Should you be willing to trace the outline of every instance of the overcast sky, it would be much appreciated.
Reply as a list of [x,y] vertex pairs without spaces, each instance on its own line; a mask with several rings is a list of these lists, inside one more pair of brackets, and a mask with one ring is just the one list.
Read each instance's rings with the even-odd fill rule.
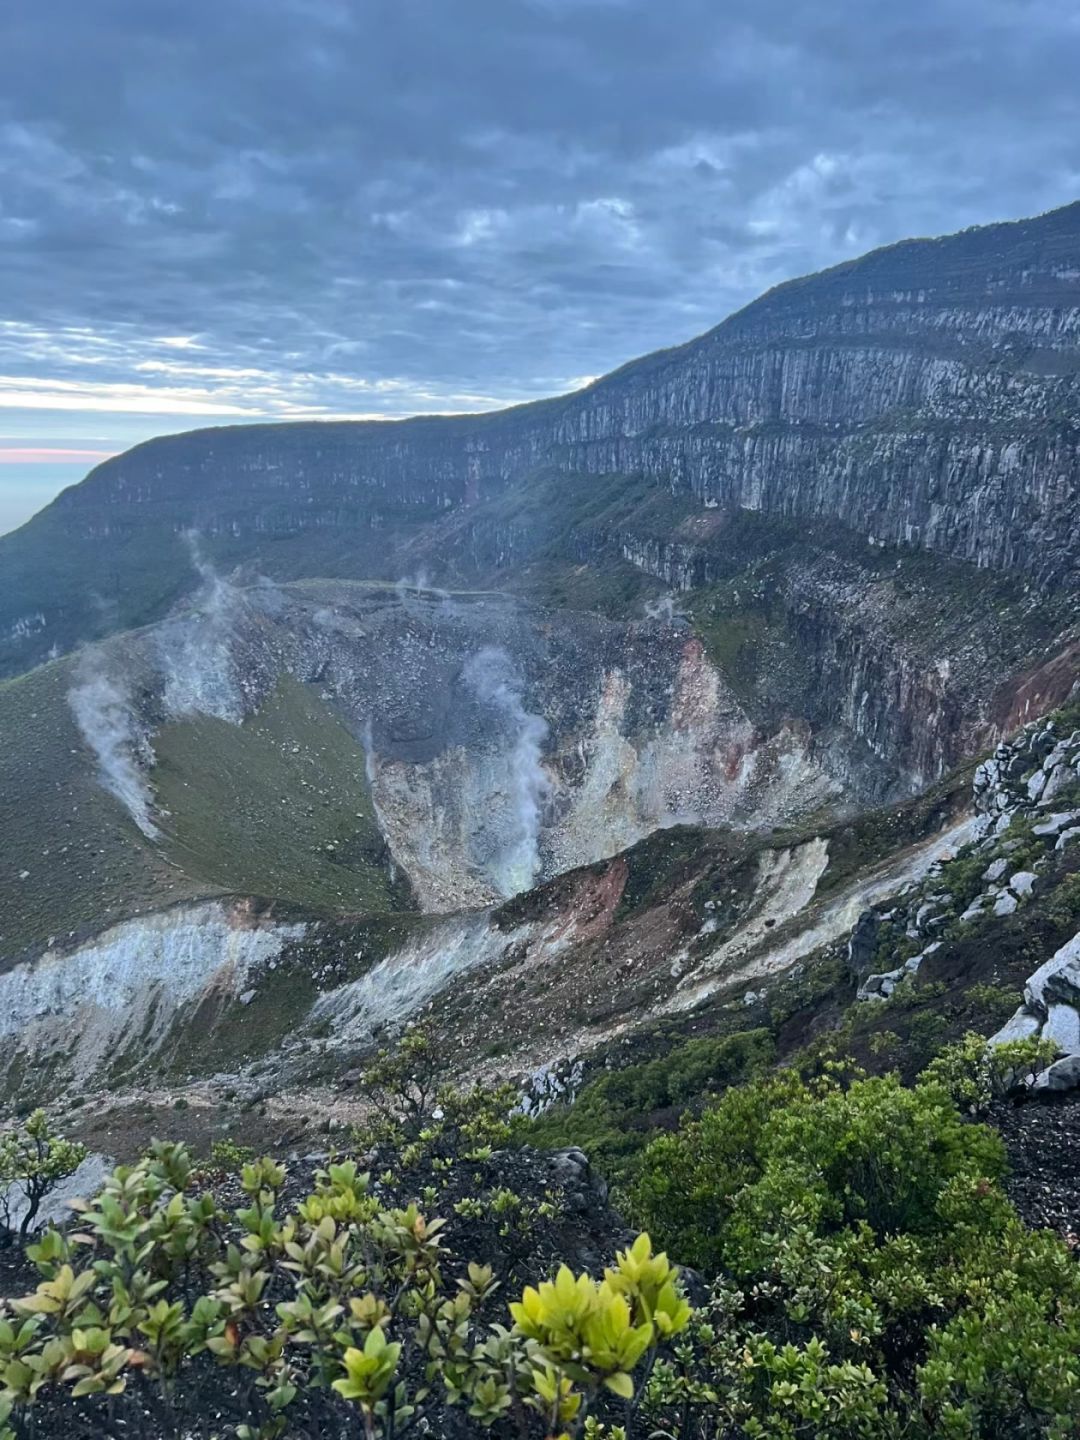
[[1080,4],[1061,0],[512,0],[6,0],[0,25],[0,532],[18,523],[101,457],[157,432],[250,419],[474,409],[565,390],[638,354],[696,335],[771,284],[893,240],[1038,212],[1080,197]]

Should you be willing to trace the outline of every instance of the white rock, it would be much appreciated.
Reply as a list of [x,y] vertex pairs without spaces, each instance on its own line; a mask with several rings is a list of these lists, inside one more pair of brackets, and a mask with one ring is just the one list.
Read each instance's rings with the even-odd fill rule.
[[1042,1028],[1042,1037],[1054,1041],[1065,1055],[1075,1055],[1080,1053],[1080,1013],[1070,1004],[1052,1004],[1049,1008],[1048,1017]]
[[1059,765],[1049,776],[1043,789],[1040,801],[1040,806],[1046,806],[1059,794],[1075,783],[1076,777],[1073,771],[1065,765]]
[[1070,844],[1074,842],[1080,835],[1080,827],[1073,827],[1061,832],[1056,842],[1055,849],[1059,851],[1064,849]]
[[895,987],[898,972],[869,975],[857,991],[856,999],[862,1001],[883,1001],[887,999]]
[[1067,1054],[1080,1054],[1080,931],[1032,974],[1025,987],[1023,1003],[1008,1023],[990,1039],[989,1043],[996,1045],[1041,1033]]
[[1075,1089],[1080,1083],[1080,1055],[1069,1055],[1053,1063],[1035,1078],[1033,1090],[1062,1091]]
[[1040,770],[1035,772],[1030,778],[1027,785],[1029,799],[1033,801],[1038,799],[1042,793],[1047,781],[1047,777],[1046,773]]
[[1030,896],[1037,877],[1033,872],[1021,870],[1013,874],[1009,881],[1009,885],[1016,895],[1023,897]]
[[988,1043],[995,1046],[1017,1040],[1026,1039],[1038,1034],[1042,1021],[1038,1015],[1021,1007],[1005,1025],[991,1037]]
[[1080,818],[1080,812],[1071,811],[1069,812],[1056,812],[1051,814],[1040,824],[1033,826],[1033,835],[1046,836],[1056,835]]
[[1000,857],[992,862],[985,871],[982,878],[988,882],[998,881],[1004,874],[1008,867],[1008,860],[1004,857]]
[[1004,917],[1014,912],[1018,907],[1018,903],[1015,897],[1007,892],[1002,892],[996,899],[993,910],[993,914],[998,917]]

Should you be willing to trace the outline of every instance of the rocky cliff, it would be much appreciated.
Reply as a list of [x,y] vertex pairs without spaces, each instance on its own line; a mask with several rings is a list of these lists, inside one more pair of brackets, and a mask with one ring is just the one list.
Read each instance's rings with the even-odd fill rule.
[[[743,1001],[816,955],[834,958],[864,911],[909,886],[923,980],[945,964],[920,928],[929,867],[973,840],[973,819],[926,787],[1070,696],[1077,681],[1080,495],[1080,204],[1036,220],[901,245],[774,291],[699,340],[630,365],[576,395],[482,417],[213,430],[154,441],[103,465],[0,547],[0,789],[0,988],[21,1035],[2,1085],[83,1083],[112,1061],[127,1073],[204,1073],[277,1057],[297,1025],[359,1047],[438,996],[453,1044],[488,1045],[495,1012],[521,1065],[542,1064],[556,1042],[575,1055],[648,1025]],[[859,974],[898,987],[916,937],[903,934]],[[901,815],[872,807],[921,795]],[[997,859],[979,836],[979,875]]]
[[597,476],[638,476],[699,506],[838,523],[861,542],[920,547],[982,567],[1017,570],[1043,584],[1075,579],[1080,508],[1080,203],[1033,220],[987,227],[939,240],[907,242],[775,290],[696,341],[637,361],[574,395],[496,414],[369,424],[310,424],[213,430],[154,441],[106,463],[0,546],[0,666],[10,674],[92,635],[153,618],[195,582],[178,534],[198,527],[222,559],[250,560],[282,577],[331,573],[399,577],[416,536],[453,513],[477,511],[528,485],[544,467],[576,477],[577,502],[586,505]]

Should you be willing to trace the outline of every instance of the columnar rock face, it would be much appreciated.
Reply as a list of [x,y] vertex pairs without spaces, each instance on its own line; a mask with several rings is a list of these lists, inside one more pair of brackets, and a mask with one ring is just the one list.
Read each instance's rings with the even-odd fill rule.
[[[593,475],[640,475],[709,507],[839,522],[863,539],[916,545],[984,567],[1016,569],[1039,581],[1075,579],[1080,503],[1080,203],[1030,221],[988,227],[936,241],[910,241],[773,291],[700,339],[631,364],[577,394],[488,416],[422,419],[394,424],[310,424],[213,430],[148,443],[102,466],[21,531],[0,542],[0,668],[13,672],[110,625],[151,618],[192,581],[179,559],[178,533],[191,526],[222,539],[237,558],[263,558],[273,537],[279,569],[290,574],[405,572],[410,538],[452,512],[485,505],[544,467],[573,473],[586,493]],[[150,553],[162,559],[150,584],[145,573]]]

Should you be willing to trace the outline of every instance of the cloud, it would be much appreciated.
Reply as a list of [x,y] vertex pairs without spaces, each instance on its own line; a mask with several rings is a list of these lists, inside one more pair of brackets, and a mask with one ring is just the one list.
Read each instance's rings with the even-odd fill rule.
[[37,447],[21,447],[0,445],[0,465],[69,464],[94,465],[116,453],[109,450],[96,450],[87,448]]
[[120,0],[51,0],[47,6],[7,6],[0,23],[6,77],[0,105],[0,255],[5,281],[0,338],[0,435],[58,444],[81,414],[107,417],[109,445],[180,423],[318,414],[378,414],[481,407],[535,397],[701,331],[773,283],[909,234],[936,233],[1062,204],[1080,194],[1080,20],[1057,0],[867,0],[861,7],[793,6],[786,0],[512,0],[377,0],[360,7],[341,0],[190,0],[180,8]]

